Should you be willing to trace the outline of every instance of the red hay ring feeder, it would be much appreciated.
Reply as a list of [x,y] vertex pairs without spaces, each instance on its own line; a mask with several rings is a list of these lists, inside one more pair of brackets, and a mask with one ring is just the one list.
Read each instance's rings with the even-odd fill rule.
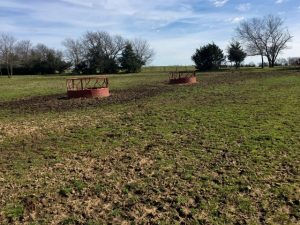
[[108,97],[109,95],[108,78],[103,76],[96,76],[92,77],[86,77],[70,78],[66,80],[67,88],[67,94],[69,98],[95,98]]
[[196,71],[173,71],[169,72],[169,84],[192,84],[197,83]]

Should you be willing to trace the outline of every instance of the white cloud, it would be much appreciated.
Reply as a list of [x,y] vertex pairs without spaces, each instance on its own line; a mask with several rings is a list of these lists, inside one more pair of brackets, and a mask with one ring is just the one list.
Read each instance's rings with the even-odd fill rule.
[[276,4],[280,4],[284,2],[286,0],[276,0]]
[[215,7],[222,7],[230,0],[212,0],[213,3]]
[[227,21],[228,21],[233,24],[235,24],[239,23],[245,19],[243,16],[239,16],[241,17],[236,17],[228,19]]
[[248,11],[251,7],[251,4],[249,3],[242,3],[244,4],[240,4],[236,7],[237,9],[238,10],[242,12]]

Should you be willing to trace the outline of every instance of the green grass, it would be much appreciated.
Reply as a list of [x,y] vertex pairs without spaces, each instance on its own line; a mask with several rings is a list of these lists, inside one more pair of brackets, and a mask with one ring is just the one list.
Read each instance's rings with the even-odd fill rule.
[[7,206],[5,210],[4,210],[6,218],[10,221],[17,220],[18,220],[22,217],[24,213],[24,209],[23,205],[17,204],[15,205],[13,205]]
[[[296,70],[277,70],[246,70],[212,73],[198,73],[199,83],[191,86],[170,86],[164,82],[169,78],[165,73],[143,73],[135,75],[115,75],[110,77],[112,96],[105,100],[68,100],[59,98],[65,95],[64,77],[53,76],[45,77],[15,77],[11,79],[1,78],[0,109],[0,207],[0,221],[7,223],[30,223],[47,224],[51,222],[64,224],[113,223],[120,223],[127,221],[169,224],[184,222],[192,224],[296,224],[300,219],[300,191],[299,187],[300,143],[300,73]],[[22,212],[11,206],[20,205],[21,201]]]
[[[0,77],[1,89],[0,97],[0,101],[5,101],[23,98],[37,96],[42,96],[54,94],[61,94],[66,92],[66,79],[72,77],[77,77],[75,76],[68,76],[47,75],[43,76],[15,76],[10,79],[6,77]],[[151,84],[155,83],[159,80],[160,81],[161,76],[166,74],[162,73],[164,72],[154,74],[145,72],[141,74],[135,75],[131,74],[113,75],[109,75],[110,87],[113,89],[124,89],[136,86],[141,83],[147,82],[147,84]]]

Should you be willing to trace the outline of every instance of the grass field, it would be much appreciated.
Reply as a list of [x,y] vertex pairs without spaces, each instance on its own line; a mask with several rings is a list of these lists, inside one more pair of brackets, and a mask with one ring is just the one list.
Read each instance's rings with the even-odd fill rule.
[[253,71],[198,73],[199,84],[189,86],[171,86],[166,83],[168,76],[164,73],[143,73],[135,75],[117,75],[110,78],[112,96],[106,99],[65,99],[65,76],[26,76],[0,79],[0,224],[128,224],[132,223],[181,224],[300,224],[300,70],[269,70],[265,72]]

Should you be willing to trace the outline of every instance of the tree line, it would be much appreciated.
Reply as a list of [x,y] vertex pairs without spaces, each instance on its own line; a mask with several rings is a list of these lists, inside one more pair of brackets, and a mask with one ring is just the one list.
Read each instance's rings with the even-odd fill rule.
[[[261,66],[263,69],[265,64],[264,59],[266,56],[269,67],[274,67],[279,56],[284,50],[288,48],[288,43],[293,39],[285,25],[283,19],[277,16],[269,15],[262,18],[254,18],[241,22],[235,30],[236,35],[235,39],[231,42],[227,48],[227,59],[238,68],[247,56],[261,56]],[[195,62],[197,70],[203,70],[218,69],[226,59],[226,57],[221,49],[216,44],[212,43],[203,46],[196,50],[195,54],[191,58]]]
[[18,41],[12,36],[8,34],[1,34],[0,39],[0,71],[1,75],[7,75],[10,77],[14,74],[47,74],[60,73],[64,71],[70,67],[70,63],[64,60],[63,53],[60,51],[50,48],[43,44],[38,44],[34,46],[32,44],[29,40],[24,40]]
[[106,32],[101,32],[88,32],[77,40],[71,39],[66,39],[63,43],[66,49],[66,56],[70,63],[71,62],[74,73],[83,74],[113,73],[117,72],[120,70],[126,72],[136,72],[140,71],[142,66],[150,63],[154,55],[154,51],[146,40],[138,39],[128,40],[119,35],[113,36]]
[[96,32],[86,32],[80,39],[67,39],[63,41],[64,51],[57,50],[50,48],[43,44],[33,45],[30,40],[22,40],[18,41],[11,35],[4,33],[0,35],[0,75],[7,75],[10,77],[14,74],[48,74],[61,73],[69,69],[72,73],[79,74],[95,74],[125,72],[131,73],[140,71],[142,66],[150,62],[154,56],[154,51],[146,40],[138,39],[128,40],[119,35],[114,36],[104,31],[98,31]]

